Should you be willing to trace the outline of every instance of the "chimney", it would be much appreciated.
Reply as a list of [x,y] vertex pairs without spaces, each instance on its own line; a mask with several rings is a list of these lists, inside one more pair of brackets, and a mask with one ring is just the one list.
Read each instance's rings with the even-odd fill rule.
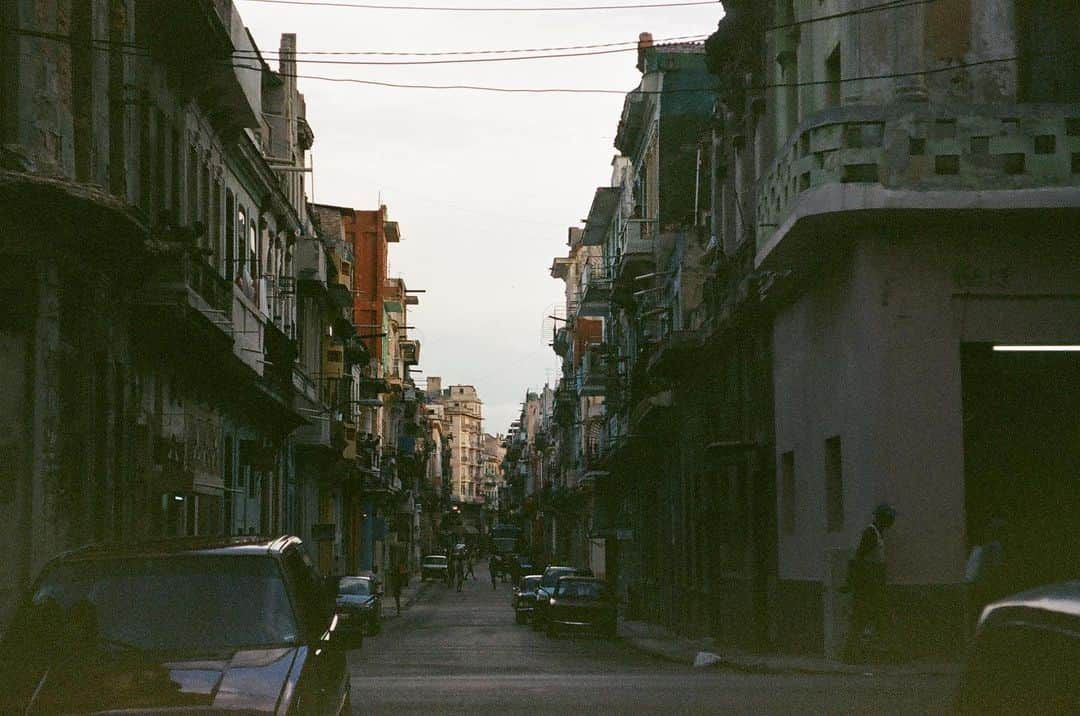
[[646,32],[642,32],[639,35],[637,50],[637,70],[644,72],[644,51],[654,46],[652,33]]

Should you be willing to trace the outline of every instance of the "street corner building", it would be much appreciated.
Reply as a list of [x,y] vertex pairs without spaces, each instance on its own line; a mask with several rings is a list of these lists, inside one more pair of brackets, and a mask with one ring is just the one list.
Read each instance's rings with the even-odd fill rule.
[[325,573],[371,568],[414,553],[427,457],[422,401],[408,371],[419,363],[419,342],[408,338],[404,311],[418,300],[399,278],[386,277],[386,246],[401,238],[384,205],[367,212],[310,205],[306,197],[307,152],[315,140],[296,81],[296,35],[283,34],[272,63],[257,48],[231,0],[90,0],[66,3],[32,1],[0,4],[0,303],[0,534],[12,556],[0,563],[0,629],[17,596],[48,557],[78,545],[184,535],[296,534],[302,536]]
[[551,553],[594,567],[624,596],[627,615],[735,646],[840,655],[848,635],[848,562],[877,505],[889,502],[898,513],[885,550],[897,652],[907,656],[959,654],[965,632],[965,560],[992,520],[1001,519],[1009,552],[1010,591],[1075,577],[1078,563],[1080,353],[1033,349],[1080,344],[1080,82],[1080,20],[1052,0],[918,3],[853,14],[859,2],[730,1],[715,33],[704,43],[656,44],[646,32],[638,43],[639,87],[627,95],[618,125],[610,185],[596,189],[584,226],[569,229],[567,255],[555,258],[549,273],[566,284],[566,301],[551,334],[564,368],[558,384],[530,397],[509,438],[505,467],[516,511]]

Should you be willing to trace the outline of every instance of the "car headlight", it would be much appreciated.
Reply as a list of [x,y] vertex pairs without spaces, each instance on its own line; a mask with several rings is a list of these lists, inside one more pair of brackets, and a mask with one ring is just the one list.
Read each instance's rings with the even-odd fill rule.
[[555,598],[551,598],[550,600],[549,598],[549,605],[551,606],[555,606],[556,604],[557,603]]

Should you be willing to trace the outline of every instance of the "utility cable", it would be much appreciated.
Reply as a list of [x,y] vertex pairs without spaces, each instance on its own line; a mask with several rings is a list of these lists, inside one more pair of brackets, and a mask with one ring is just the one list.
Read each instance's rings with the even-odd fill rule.
[[889,10],[902,9],[909,7],[931,4],[939,0],[889,0],[889,1],[878,4],[836,13],[807,18],[802,20],[796,20],[771,26],[765,29],[765,33],[783,29],[789,29],[831,20],[838,19]]
[[719,5],[718,0],[693,0],[689,2],[681,2],[571,6],[540,6],[518,7],[506,6],[472,7],[405,5],[394,5],[342,2],[334,0],[246,0],[251,2],[312,7],[332,7],[390,11],[466,12],[488,12],[492,13],[515,12],[560,12],[666,8],[711,5]]
[[[556,52],[615,47],[631,45],[637,48],[640,40],[630,40],[617,42],[551,47],[467,50],[411,51],[359,50],[345,51],[321,51],[317,50],[281,52],[277,50],[263,51],[259,50],[243,51],[235,51],[233,56],[246,55],[262,55],[278,59],[282,57],[298,57],[303,55],[330,56],[364,56],[368,55],[385,56],[438,56]],[[698,34],[654,39],[654,45],[676,42],[699,41],[707,38],[709,34]]]
[[[552,87],[541,88],[531,87],[503,87],[463,84],[416,84],[389,82],[348,77],[335,77],[295,73],[282,73],[274,71],[278,76],[328,82],[357,84],[401,89],[466,90],[502,93],[539,94],[554,93],[587,94],[611,94],[644,96],[693,93],[719,91],[720,87],[674,88],[661,90],[580,88]],[[1080,52],[1080,46],[1064,50],[1026,53],[1020,55],[957,63],[929,69],[842,78],[835,80],[816,80],[785,83],[773,83],[747,87],[751,90],[806,87],[932,75],[978,67],[1018,61],[1028,58],[1070,55]],[[16,29],[16,33],[41,38],[72,42],[72,37],[48,32]],[[267,71],[267,67],[262,65],[232,64],[225,62],[222,66],[257,71]],[[125,49],[122,53],[129,56],[148,57],[148,50],[136,50]],[[92,42],[108,45],[113,43],[105,40],[96,40]]]

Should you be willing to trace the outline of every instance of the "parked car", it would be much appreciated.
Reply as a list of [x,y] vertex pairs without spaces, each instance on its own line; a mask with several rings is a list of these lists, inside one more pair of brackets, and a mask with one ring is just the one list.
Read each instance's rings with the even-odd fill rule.
[[970,648],[961,684],[959,711],[963,714],[1080,714],[1080,581],[1071,581],[1043,587],[1011,596],[990,604],[983,611]]
[[552,565],[545,568],[537,588],[536,605],[532,617],[532,623],[533,629],[538,630],[545,628],[547,607],[558,579],[563,576],[584,576],[591,577],[592,573],[590,569],[561,565]]
[[131,546],[93,547],[66,553],[49,562],[33,584],[0,645],[0,713],[142,713],[232,711],[251,713],[351,714],[345,647],[331,597],[297,537],[267,538],[174,539]]
[[423,558],[421,566],[421,580],[425,581],[430,578],[445,582],[448,578],[449,570],[449,562],[447,557],[443,555],[428,555]]
[[534,611],[536,602],[536,590],[541,579],[541,575],[529,575],[521,578],[515,587],[513,593],[512,605],[515,611],[515,620],[517,624],[523,624],[530,619]]
[[381,594],[377,583],[373,578],[364,576],[346,576],[338,579],[336,590],[336,607],[339,618],[339,628],[351,635],[357,636],[362,640],[363,633],[378,634],[381,630]]
[[550,598],[546,610],[546,630],[549,638],[566,631],[591,631],[607,638],[615,638],[617,628],[617,602],[603,581],[587,577],[565,576],[559,578]]

